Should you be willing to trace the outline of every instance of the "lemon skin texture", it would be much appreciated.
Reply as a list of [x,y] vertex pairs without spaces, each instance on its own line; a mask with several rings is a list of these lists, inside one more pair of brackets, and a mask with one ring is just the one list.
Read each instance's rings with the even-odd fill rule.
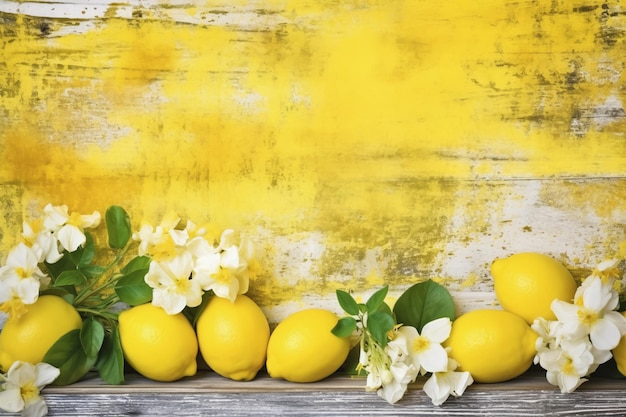
[[191,324],[182,314],[169,315],[160,307],[149,304],[143,304],[121,312],[119,316],[119,328],[121,344],[125,359],[134,370],[147,378],[158,381],[167,382],[175,381],[187,376],[195,375],[197,368],[197,359],[198,345],[195,333]]
[[304,383],[318,381],[329,376],[339,369],[346,359],[350,350],[350,339],[338,337],[331,333],[331,329],[337,324],[338,318],[334,313],[323,309],[307,309],[292,314],[278,324],[272,333],[269,341],[266,367],[269,375],[274,378],[282,378],[288,381]]
[[209,301],[197,320],[196,329],[201,354],[204,360],[211,369],[222,376],[233,380],[246,381],[254,379],[265,362],[270,330],[268,322],[262,310],[255,302],[245,295],[238,295],[234,302],[224,298],[213,296]]
[[538,335],[523,319],[516,315],[507,311],[482,309],[471,311],[462,315],[453,322],[450,337],[444,342],[444,346],[451,349],[450,354],[460,365],[459,370],[469,372],[476,382],[486,383],[503,382],[514,378],[525,372],[531,365],[536,352],[535,345]]
[[491,272],[493,277],[495,294],[503,309],[518,315],[530,324],[538,317],[542,317],[548,320],[557,320],[551,309],[551,302],[556,299],[572,302],[578,285],[571,274],[561,263],[549,256],[537,253],[528,252],[515,254],[507,258],[496,259],[491,265]]
[[14,362],[18,360],[35,364],[40,363],[51,346],[62,336],[72,330],[80,329],[82,325],[81,316],[73,306],[60,297],[51,295],[44,295],[39,297],[35,303],[26,306],[27,312],[18,318],[8,318],[0,334],[0,366],[3,372],[7,371]]

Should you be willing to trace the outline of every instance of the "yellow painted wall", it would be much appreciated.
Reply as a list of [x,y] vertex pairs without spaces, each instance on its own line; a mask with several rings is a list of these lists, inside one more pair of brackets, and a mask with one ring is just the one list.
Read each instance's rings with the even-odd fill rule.
[[487,266],[494,258],[526,249],[552,254],[580,276],[605,255],[614,255],[624,237],[626,219],[625,54],[626,12],[619,1],[425,1],[421,0],[283,1],[187,1],[183,6],[154,1],[143,8],[133,2],[94,7],[84,4],[4,2],[0,7],[0,163],[1,253],[5,253],[16,242],[22,219],[51,202],[89,213],[115,203],[127,208],[137,226],[142,219],[156,223],[169,209],[198,222],[208,220],[254,234],[265,253],[263,274],[250,291],[275,320],[298,306],[316,304],[334,305],[334,289],[344,288],[366,293],[387,282],[395,293],[419,279],[438,278],[447,284],[462,311],[495,302]]

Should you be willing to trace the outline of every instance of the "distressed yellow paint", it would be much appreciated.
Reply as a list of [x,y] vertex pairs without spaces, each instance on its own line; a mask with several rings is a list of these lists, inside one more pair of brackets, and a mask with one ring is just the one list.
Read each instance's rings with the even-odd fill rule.
[[[501,181],[521,179],[588,178],[623,178],[626,159],[623,37],[611,35],[625,26],[623,13],[603,14],[602,4],[589,8],[579,2],[451,2],[357,0],[346,2],[272,1],[195,3],[183,10],[189,16],[256,12],[263,27],[182,24],[162,17],[157,8],[146,8],[134,19],[115,19],[115,6],[88,32],[46,38],[36,31],[38,21],[20,16],[5,16],[8,23],[0,27],[0,99],[1,200],[14,202],[13,218],[49,201],[81,211],[103,210],[112,203],[127,206],[137,225],[142,218],[157,223],[162,214],[173,209],[183,217],[237,227],[260,235],[268,269],[252,290],[271,304],[313,293],[329,294],[337,288],[377,286],[389,281],[403,285],[429,275],[468,290],[485,283],[476,276],[438,277],[444,257],[455,263],[455,250],[445,249],[451,240],[466,246],[479,237],[497,242],[500,237],[493,213],[505,213],[508,197]],[[561,186],[544,188],[541,203],[576,216],[581,208],[609,222],[623,217],[623,182],[603,182],[599,188],[565,180]],[[295,246],[319,232],[323,253],[311,260],[306,276],[296,276],[297,257],[284,269],[272,263],[286,248],[275,245],[279,237]],[[52,31],[71,27],[72,22],[52,21]],[[605,249],[616,248],[613,235],[602,238]],[[9,220],[0,226],[5,237],[14,226]],[[459,216],[465,220],[460,230],[451,225]],[[279,16],[283,24],[275,24],[262,16]],[[606,2],[607,10],[618,11],[618,3]],[[4,239],[4,252],[14,240]],[[531,236],[537,225],[527,225]]]

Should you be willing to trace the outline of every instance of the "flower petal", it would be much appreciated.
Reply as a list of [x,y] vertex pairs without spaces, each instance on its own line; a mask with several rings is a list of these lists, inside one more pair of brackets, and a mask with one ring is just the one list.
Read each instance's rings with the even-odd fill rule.
[[66,224],[58,231],[57,235],[59,243],[67,250],[70,252],[74,252],[78,247],[82,245],[86,242],[86,238],[83,232],[77,227],[70,224]]
[[59,369],[47,363],[40,363],[35,365],[36,371],[37,377],[36,375],[35,383],[40,389],[47,385],[51,383],[58,377],[60,373]]
[[448,356],[447,352],[441,345],[432,343],[429,348],[419,354],[419,358],[421,366],[425,371],[430,372],[443,372],[447,371],[448,367]]
[[170,292],[164,289],[153,289],[153,295],[152,304],[159,307],[163,308],[167,314],[172,315],[182,312],[186,305],[186,300],[185,296],[178,294]]
[[236,270],[239,266],[239,254],[237,246],[231,246],[224,249],[221,255],[220,265],[225,268]]
[[97,227],[100,223],[101,219],[101,215],[98,211],[94,211],[91,215],[80,215],[80,226],[84,228],[92,228]]
[[597,320],[590,330],[590,338],[594,347],[601,350],[609,350],[613,349],[618,345],[622,335],[617,325],[610,319],[604,318]]
[[432,404],[438,406],[442,405],[449,397],[452,392],[452,387],[448,382],[446,378],[442,378],[443,373],[433,373],[429,379],[424,383],[423,390],[431,399]]
[[444,317],[431,321],[425,325],[422,330],[422,336],[426,336],[431,342],[437,343],[441,343],[445,341],[449,336],[451,331],[451,320],[447,317]]
[[403,396],[407,388],[407,384],[403,384],[393,379],[391,382],[383,385],[377,392],[379,396],[387,401],[388,403],[393,404],[400,400]]
[[45,402],[42,397],[38,397],[27,404],[25,408],[22,412],[22,417],[42,417],[46,416],[48,412],[48,408]]
[[22,397],[21,392],[19,387],[15,387],[4,391],[0,391],[0,409],[10,412],[14,413],[22,411],[25,405]]

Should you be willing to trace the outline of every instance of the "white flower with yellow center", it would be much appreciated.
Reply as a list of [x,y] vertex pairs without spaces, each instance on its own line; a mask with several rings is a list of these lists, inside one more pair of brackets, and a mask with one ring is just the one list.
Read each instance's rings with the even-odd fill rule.
[[23,243],[19,243],[9,254],[5,265],[0,270],[0,311],[14,317],[18,317],[26,311],[25,305],[32,304],[38,299],[39,292],[41,287],[46,288],[50,281],[50,277],[43,273],[38,266],[38,255],[30,248]]
[[609,294],[601,279],[595,276],[591,276],[585,280],[589,283],[579,294],[576,300],[576,304],[572,304],[559,300],[554,300],[551,307],[558,319],[563,325],[564,332],[570,335],[572,340],[582,337],[588,334],[592,344],[598,350],[610,350],[616,347],[622,335],[626,334],[626,318],[614,310],[613,296]]
[[176,314],[181,312],[186,306],[195,307],[201,303],[202,299],[202,290],[199,281],[192,276],[193,266],[193,259],[190,253],[184,252],[168,261],[151,261],[148,273],[144,278],[145,282],[153,289],[153,295],[152,304],[161,307],[169,314]]
[[451,330],[451,321],[446,316],[432,321],[423,326],[421,335],[413,326],[403,326],[398,329],[396,338],[388,343],[393,347],[397,347],[400,351],[406,352],[413,366],[422,374],[429,372],[445,372],[448,368],[448,354],[441,344],[449,337]]
[[247,282],[241,282],[236,273],[239,267],[239,256],[237,247],[232,246],[219,252],[215,252],[206,254],[197,259],[195,264],[194,273],[197,277],[204,291],[212,290],[216,296],[234,301],[238,295],[247,292],[248,288]]
[[40,363],[36,365],[19,361],[15,361],[6,374],[7,375],[0,375],[0,408],[6,411],[14,413],[21,412],[23,417],[38,417],[45,416],[48,411],[47,406],[44,400],[40,395],[41,390],[56,379],[60,372],[58,369],[46,363]]
[[44,261],[51,264],[55,263],[62,258],[63,255],[59,252],[59,247],[57,239],[51,231],[44,228],[43,219],[38,219],[31,222],[23,222],[23,229],[22,236],[27,246],[31,247],[38,255],[38,259],[40,263]]
[[[227,229],[221,234],[219,246],[210,251],[205,246],[194,245],[194,253],[198,255],[195,265],[194,272],[200,281],[203,290],[207,291],[212,290],[216,296],[234,301],[238,294],[244,294],[248,291],[249,285],[249,274],[245,272],[248,266],[244,259],[240,256],[241,252],[235,241],[235,235],[233,229]],[[252,250],[246,246],[245,253],[249,254]]]
[[58,241],[66,251],[73,252],[86,242],[86,237],[84,233],[84,228],[90,228],[97,227],[101,220],[101,216],[99,212],[95,211],[90,215],[82,215],[74,212],[69,214],[67,206],[53,206],[49,204],[44,207],[44,212],[46,216],[44,219],[44,227],[56,234]]
[[540,358],[540,365],[547,371],[546,375],[548,382],[560,388],[562,393],[570,393],[577,389],[584,382],[588,380],[584,377],[590,374],[596,361],[592,352],[592,347],[588,340],[583,340],[573,342],[563,342],[559,348],[548,350],[541,353]]
[[174,213],[168,213],[162,220],[158,226],[154,227],[148,224],[144,224],[138,232],[133,233],[132,237],[134,241],[139,241],[138,255],[143,256],[148,256],[157,261],[167,261],[179,255],[181,251],[180,247],[185,245],[187,237],[186,233],[175,229],[181,219]]

